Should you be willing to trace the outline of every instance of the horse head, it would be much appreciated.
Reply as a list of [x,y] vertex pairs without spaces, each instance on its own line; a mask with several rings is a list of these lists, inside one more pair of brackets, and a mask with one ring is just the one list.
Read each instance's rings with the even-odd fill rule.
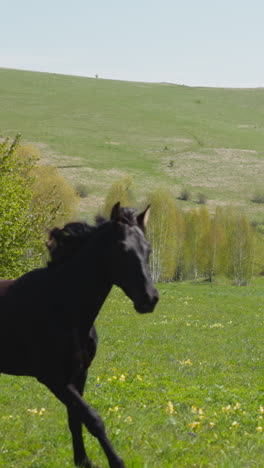
[[116,236],[116,241],[111,253],[111,273],[114,283],[121,288],[132,301],[136,310],[140,313],[152,312],[159,299],[158,291],[154,286],[149,269],[149,258],[151,251],[151,247],[144,235],[150,209],[149,205],[141,214],[136,215],[135,211],[130,208],[122,208],[119,202],[112,208],[111,217]]

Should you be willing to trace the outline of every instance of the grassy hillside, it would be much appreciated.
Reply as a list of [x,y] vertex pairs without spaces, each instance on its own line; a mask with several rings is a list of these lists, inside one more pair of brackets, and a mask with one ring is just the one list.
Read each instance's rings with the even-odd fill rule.
[[41,147],[46,158],[61,168],[62,173],[74,184],[83,183],[88,186],[89,195],[82,203],[82,212],[94,211],[99,208],[111,183],[123,175],[134,175],[136,193],[140,202],[149,189],[159,186],[170,187],[176,198],[184,185],[191,189],[193,200],[189,205],[194,205],[198,192],[203,192],[207,197],[209,206],[232,203],[249,213],[252,219],[263,220],[263,206],[250,202],[257,189],[262,191],[264,162],[264,89],[247,90],[196,88],[166,84],[154,84],[105,80],[41,73],[0,69],[0,134],[13,136],[20,131],[26,140],[36,143]]
[[[159,286],[160,302],[153,314],[140,315],[135,312],[130,302],[120,290],[115,290],[108,299],[97,321],[99,336],[99,350],[90,372],[85,397],[100,413],[105,421],[110,437],[119,453],[125,458],[127,468],[262,468],[264,464],[264,418],[263,339],[263,317],[264,297],[263,278],[259,278],[250,288],[238,288],[233,286],[183,283]],[[73,467],[71,441],[64,408],[45,388],[32,379],[2,375],[0,397],[1,415],[0,436],[1,440],[0,466],[7,468],[44,468]],[[107,468],[105,457],[97,442],[84,431],[87,450],[97,467]]]

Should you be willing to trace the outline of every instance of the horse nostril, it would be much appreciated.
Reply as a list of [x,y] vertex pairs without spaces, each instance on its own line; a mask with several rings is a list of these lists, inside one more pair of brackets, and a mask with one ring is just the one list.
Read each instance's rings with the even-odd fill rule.
[[155,306],[159,300],[159,295],[157,292],[153,297],[153,301],[152,301]]

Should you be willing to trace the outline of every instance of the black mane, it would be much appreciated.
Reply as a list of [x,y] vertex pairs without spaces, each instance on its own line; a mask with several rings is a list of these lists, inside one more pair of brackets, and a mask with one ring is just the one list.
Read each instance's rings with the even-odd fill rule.
[[[49,232],[49,239],[46,244],[50,253],[51,259],[48,263],[49,266],[53,266],[63,259],[74,253],[79,248],[88,240],[95,231],[109,222],[110,221],[100,215],[95,218],[96,224],[92,226],[85,222],[72,222],[68,223],[62,228],[58,228],[56,227]],[[122,207],[120,211],[120,217],[119,221],[130,226],[137,225],[136,210],[132,209],[133,208]]]

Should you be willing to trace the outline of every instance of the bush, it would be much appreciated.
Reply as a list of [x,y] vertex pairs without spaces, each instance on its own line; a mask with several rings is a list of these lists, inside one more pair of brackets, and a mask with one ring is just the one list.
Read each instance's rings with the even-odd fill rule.
[[88,196],[89,192],[88,187],[84,184],[78,184],[75,188],[77,195],[81,198],[86,198]]
[[46,234],[46,229],[52,227],[56,224],[65,222],[65,219],[71,218],[77,206],[78,198],[73,189],[57,171],[57,169],[50,166],[42,166],[37,164],[39,158],[37,149],[29,145],[24,146],[20,145],[20,134],[12,141],[6,140],[0,143],[0,278],[15,277],[35,267],[40,265],[44,250],[44,238]]
[[207,200],[207,196],[206,198],[205,194],[201,193],[198,193],[197,202],[199,204],[206,204]]
[[180,200],[185,201],[190,201],[191,199],[191,193],[189,189],[187,188],[183,188],[181,191],[179,198]]
[[256,192],[252,199],[252,202],[257,203],[264,203],[264,193],[262,192]]

